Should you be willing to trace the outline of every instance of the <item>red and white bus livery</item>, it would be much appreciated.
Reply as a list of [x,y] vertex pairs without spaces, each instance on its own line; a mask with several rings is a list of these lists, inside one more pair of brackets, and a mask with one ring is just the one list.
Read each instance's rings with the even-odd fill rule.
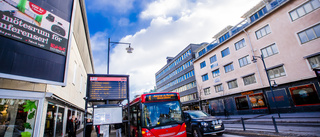
[[132,137],[187,137],[186,130],[186,126],[184,120],[183,113],[181,108],[180,97],[178,93],[150,93],[148,94],[143,94],[139,97],[138,97],[130,103],[130,110],[131,120],[130,133]]

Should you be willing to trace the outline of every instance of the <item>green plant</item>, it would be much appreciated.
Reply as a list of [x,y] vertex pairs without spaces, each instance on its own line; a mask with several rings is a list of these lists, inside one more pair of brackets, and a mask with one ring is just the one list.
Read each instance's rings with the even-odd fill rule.
[[[25,112],[32,112],[30,113],[29,113],[27,117],[29,118],[27,119],[33,119],[35,116],[35,114],[37,107],[35,103],[35,101],[33,101],[27,100],[25,105],[23,105],[24,111]],[[31,133],[27,131],[23,132],[21,134],[22,137],[30,137],[31,135]],[[28,129],[32,129],[32,128],[30,124],[30,123],[27,122],[23,124],[24,128]]]

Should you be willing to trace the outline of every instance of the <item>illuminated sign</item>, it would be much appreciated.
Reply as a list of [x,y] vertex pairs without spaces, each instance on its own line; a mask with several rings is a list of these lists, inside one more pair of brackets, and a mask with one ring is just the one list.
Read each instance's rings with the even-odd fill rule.
[[249,95],[255,93],[252,91],[247,91],[249,92],[244,92],[240,94],[242,95]]
[[165,100],[169,100],[178,99],[178,97],[176,93],[164,93],[160,94],[150,94],[145,96],[145,101],[156,101]]
[[127,98],[128,84],[128,76],[118,76],[100,75],[101,76],[93,75],[89,75],[88,78],[88,99],[91,100],[118,100],[125,99]]

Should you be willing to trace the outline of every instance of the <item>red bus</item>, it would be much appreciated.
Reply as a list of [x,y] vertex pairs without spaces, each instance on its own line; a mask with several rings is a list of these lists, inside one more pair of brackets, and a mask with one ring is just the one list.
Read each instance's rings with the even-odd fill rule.
[[181,107],[180,97],[178,93],[150,93],[146,94],[143,94],[139,97],[135,98],[130,104],[130,112],[131,118],[130,125],[130,131],[131,137],[187,137],[186,130],[186,126],[184,120],[183,113]]

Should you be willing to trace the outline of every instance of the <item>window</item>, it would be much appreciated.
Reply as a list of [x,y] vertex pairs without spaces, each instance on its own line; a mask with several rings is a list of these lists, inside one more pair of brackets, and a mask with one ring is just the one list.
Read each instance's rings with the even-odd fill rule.
[[224,49],[222,52],[221,50],[222,57],[224,57],[230,54],[229,48]]
[[313,0],[306,2],[306,3],[299,7],[295,9],[289,13],[292,20],[293,21],[298,20],[296,19],[300,18],[305,15],[311,12],[320,7],[320,1],[318,0]]
[[205,48],[203,49],[202,50],[198,52],[198,55],[199,57],[206,53],[206,49]]
[[246,96],[243,96],[239,97],[235,97],[235,99],[237,110],[244,110],[249,109],[248,101]]
[[263,15],[267,13],[267,10],[265,6],[264,8],[263,8],[250,17],[251,22],[252,22],[263,16]]
[[241,67],[245,66],[251,63],[249,55],[247,56],[246,56],[242,58],[241,58],[237,61],[239,61],[240,68]]
[[268,57],[278,53],[278,50],[276,44],[272,44],[272,45],[266,47],[262,49],[261,48],[261,52],[263,56],[264,57]]
[[257,39],[259,39],[271,33],[271,31],[269,25],[268,25],[264,27],[255,32],[256,34]]
[[225,66],[224,65],[225,73],[227,73],[234,70],[233,64],[231,63],[229,64]]
[[240,40],[239,42],[235,43],[235,49],[237,50],[242,48],[246,46],[245,41],[244,39]]
[[317,25],[312,27],[308,29],[298,33],[299,38],[301,42],[301,44],[305,43],[312,40],[320,37],[320,24]]
[[201,69],[205,67],[206,67],[206,65],[205,61],[204,61],[200,63],[200,67]]
[[213,78],[219,76],[220,76],[220,72],[219,69],[215,69],[217,70],[212,71]]
[[202,81],[207,81],[208,79],[208,74],[204,74],[206,75],[202,75]]
[[269,78],[272,79],[280,77],[287,75],[286,74],[284,70],[283,66],[275,68],[274,68],[267,71],[269,75]]
[[220,85],[213,86],[215,87],[215,91],[218,92],[222,92],[223,91],[223,87],[222,84],[218,84]]
[[237,88],[238,87],[237,80],[233,80],[228,82],[227,82],[229,90],[230,89]]
[[204,94],[207,95],[211,94],[210,90],[210,86],[209,88],[205,88],[204,90]]
[[230,37],[229,32],[225,34],[219,38],[219,42],[221,43],[228,39]]
[[210,58],[210,63],[212,63],[216,61],[217,61],[216,55],[215,55],[211,57]]
[[257,93],[259,94],[255,94],[249,95],[249,101],[250,99],[252,109],[266,109],[267,107],[265,102],[266,102],[264,97],[263,94],[264,93]]
[[[20,99],[12,99],[0,97],[0,115],[1,115],[0,119],[1,123],[0,128],[0,135],[1,137],[8,136],[13,137],[20,136],[22,131],[26,131],[24,125],[28,125],[30,129],[31,130],[27,130],[29,133],[34,135],[38,133],[35,130],[35,121],[37,121],[37,115],[41,115],[36,113],[39,105],[38,100]],[[51,117],[53,118],[56,111],[51,111]],[[52,130],[53,126],[51,125],[48,126],[46,123],[46,127],[51,128]]]
[[320,55],[315,56],[310,58],[308,58],[308,61],[312,69],[316,68],[320,68]]
[[251,84],[256,83],[256,80],[254,74],[249,76],[243,77],[244,85],[248,85]]
[[77,66],[77,62],[75,62],[74,67],[73,73],[74,72],[73,76],[73,80],[72,84],[75,85],[76,83],[76,78]]
[[294,87],[289,88],[293,101],[296,107],[297,106],[316,105],[320,105],[320,101],[318,97],[317,91],[314,86],[313,84],[308,84],[310,85],[306,85]]

